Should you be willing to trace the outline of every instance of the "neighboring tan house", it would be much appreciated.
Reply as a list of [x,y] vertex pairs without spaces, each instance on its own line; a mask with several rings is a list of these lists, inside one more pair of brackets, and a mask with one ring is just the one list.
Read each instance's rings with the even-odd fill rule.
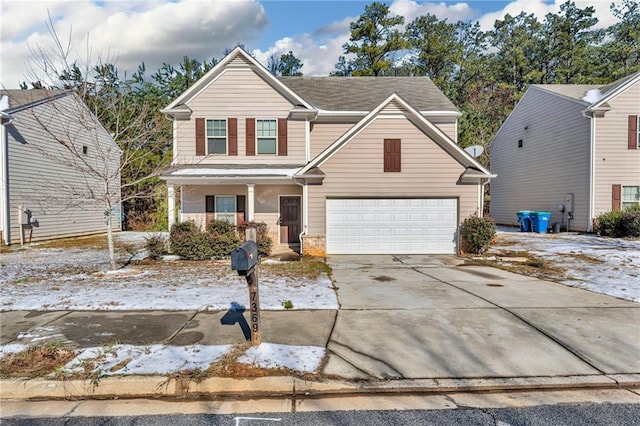
[[498,176],[490,185],[491,216],[500,224],[517,224],[516,213],[522,210],[547,211],[552,213],[550,223],[564,224],[563,228],[578,231],[591,231],[594,217],[604,212],[640,204],[640,129],[638,125],[640,114],[640,73],[636,73],[608,85],[532,85],[527,91],[494,137],[490,145],[491,168]]
[[[52,90],[0,90],[0,119],[0,229],[2,243],[7,245],[25,242],[106,232],[105,217],[105,203],[95,201],[107,192],[105,185],[110,185],[108,190],[112,200],[120,200],[120,150],[113,139],[97,120],[80,98],[68,91]],[[112,228],[120,230],[120,215],[118,206],[112,212]],[[99,176],[89,170],[99,170]]]
[[308,255],[375,253],[456,253],[458,246],[458,228],[462,220],[474,214],[481,214],[483,187],[493,175],[456,144],[459,112],[428,78],[320,77],[275,77],[241,48],[237,48],[162,111],[174,121],[173,167],[162,176],[168,183],[170,225],[174,220],[175,186],[180,188],[180,221],[193,220],[203,226],[213,218],[226,219],[233,223],[251,220],[267,222],[274,241],[296,247],[302,242],[302,253]]

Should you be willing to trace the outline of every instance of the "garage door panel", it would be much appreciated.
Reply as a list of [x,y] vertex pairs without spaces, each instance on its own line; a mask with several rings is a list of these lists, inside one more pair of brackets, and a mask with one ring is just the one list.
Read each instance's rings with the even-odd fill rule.
[[457,228],[457,199],[329,199],[327,203],[327,252],[331,254],[368,254],[385,253],[396,254],[427,253],[455,253],[455,235]]

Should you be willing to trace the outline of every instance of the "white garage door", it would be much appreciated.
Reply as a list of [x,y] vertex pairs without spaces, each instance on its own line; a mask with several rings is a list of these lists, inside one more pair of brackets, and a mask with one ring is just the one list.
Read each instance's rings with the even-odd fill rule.
[[326,204],[327,220],[326,246],[328,254],[433,254],[456,253],[455,236],[457,225],[457,199],[328,199]]

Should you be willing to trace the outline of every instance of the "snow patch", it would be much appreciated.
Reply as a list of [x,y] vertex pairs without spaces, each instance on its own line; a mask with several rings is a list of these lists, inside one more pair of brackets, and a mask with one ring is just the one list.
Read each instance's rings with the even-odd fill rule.
[[591,104],[593,104],[597,102],[603,98],[604,96],[600,90],[596,88],[597,89],[592,89],[588,90],[584,97],[582,99],[587,102]]
[[287,368],[303,373],[307,372],[312,373],[317,371],[320,367],[325,355],[325,348],[314,346],[296,346],[268,343],[263,343],[258,346],[254,346],[248,349],[245,354],[238,358],[238,362],[264,368]]

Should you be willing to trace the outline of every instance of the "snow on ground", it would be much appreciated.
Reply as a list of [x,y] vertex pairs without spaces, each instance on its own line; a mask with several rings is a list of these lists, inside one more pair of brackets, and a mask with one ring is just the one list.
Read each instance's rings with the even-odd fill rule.
[[[107,271],[108,261],[106,251],[79,249],[60,249],[40,248],[35,244],[28,248],[1,254],[0,260],[0,310],[38,310],[42,311],[65,310],[225,310],[233,303],[244,305],[248,302],[247,281],[231,269],[228,262],[189,262],[158,262],[146,265],[129,266],[114,273]],[[159,374],[163,375],[196,368],[204,370],[231,349],[231,345],[209,346],[204,345],[184,346],[151,345],[147,346],[115,345],[108,347],[96,347],[79,350],[78,356],[64,367],[69,373],[80,369],[86,361],[94,362],[99,375]],[[276,276],[259,271],[261,309],[266,310],[282,310],[284,301],[291,301],[294,309],[338,309],[337,297],[329,276],[323,275],[316,279],[298,279]],[[304,373],[316,373],[325,355],[325,349],[318,347],[291,346],[264,343],[248,350],[239,362],[266,368],[284,367]],[[116,235],[118,242],[142,247],[147,233],[122,232]],[[25,350],[28,346],[21,344],[0,345],[0,357]],[[134,255],[130,254],[120,259],[120,265],[130,259],[144,259],[144,252]],[[266,263],[276,264],[280,261],[270,260]]]
[[[244,304],[248,301],[247,286],[245,278],[232,271],[228,262],[212,263],[189,263],[171,262],[132,266],[118,270],[116,274],[107,272],[106,252],[94,250],[53,249],[40,249],[36,247],[31,249],[2,254],[0,273],[0,310],[199,310],[224,310],[233,302]],[[284,310],[283,301],[290,300],[294,309],[338,309],[337,297],[331,281],[325,274],[316,279],[295,279],[267,274],[261,271],[259,275],[261,308],[265,310]],[[131,244],[141,239],[144,233],[122,233],[117,237]]]
[[605,238],[590,234],[567,233],[553,234],[544,234],[520,232],[514,228],[499,228],[497,246],[491,249],[490,253],[496,253],[502,250],[527,252],[543,259],[564,271],[564,275],[557,280],[563,284],[633,301],[640,302],[640,241],[614,238]]

